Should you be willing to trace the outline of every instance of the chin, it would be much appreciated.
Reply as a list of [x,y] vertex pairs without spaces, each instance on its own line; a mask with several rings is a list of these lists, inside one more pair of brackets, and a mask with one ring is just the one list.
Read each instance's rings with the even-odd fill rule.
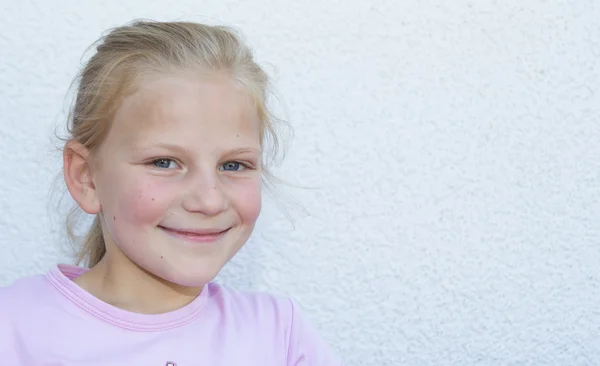
[[219,273],[220,269],[219,270],[207,268],[203,268],[203,270],[198,270],[172,269],[166,269],[152,272],[166,281],[179,286],[188,287],[201,287],[213,281]]

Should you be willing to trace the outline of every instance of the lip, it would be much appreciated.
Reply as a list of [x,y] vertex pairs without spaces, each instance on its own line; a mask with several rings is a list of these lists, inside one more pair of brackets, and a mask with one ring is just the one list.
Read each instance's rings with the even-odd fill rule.
[[204,243],[209,243],[217,241],[221,237],[231,229],[229,228],[224,230],[218,229],[179,229],[171,228],[163,226],[157,226],[162,230],[168,234],[188,241]]

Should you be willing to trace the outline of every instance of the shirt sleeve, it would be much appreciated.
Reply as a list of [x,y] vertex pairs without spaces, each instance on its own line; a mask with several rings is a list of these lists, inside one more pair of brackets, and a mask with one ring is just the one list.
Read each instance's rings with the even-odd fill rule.
[[312,324],[307,320],[302,311],[292,300],[290,300],[291,310],[291,326],[287,362],[287,366],[343,366],[342,361],[318,333]]

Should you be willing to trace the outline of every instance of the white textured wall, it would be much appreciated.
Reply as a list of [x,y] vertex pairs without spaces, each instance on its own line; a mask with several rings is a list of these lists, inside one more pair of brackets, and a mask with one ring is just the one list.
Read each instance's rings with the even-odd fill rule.
[[278,173],[290,183],[315,188],[286,190],[310,215],[288,203],[296,228],[269,201],[255,237],[220,278],[233,285],[293,294],[349,365],[600,365],[600,2],[596,0],[546,1],[505,0],[253,1],[232,0],[208,1],[190,0],[18,1],[0,0],[0,284],[45,270],[53,263],[68,258],[61,250],[61,229],[50,225],[48,190],[59,165],[55,155],[50,154],[53,129],[64,117],[65,93],[84,49],[105,29],[139,17],[169,20],[177,18],[226,23],[242,29],[261,60],[276,66],[276,84],[296,133],[290,152]]

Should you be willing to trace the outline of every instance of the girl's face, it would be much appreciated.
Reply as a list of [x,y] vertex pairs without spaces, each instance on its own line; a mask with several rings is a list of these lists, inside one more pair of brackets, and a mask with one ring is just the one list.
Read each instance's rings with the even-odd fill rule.
[[247,95],[234,86],[229,78],[202,80],[194,77],[157,75],[142,80],[136,92],[126,97],[117,111],[109,134],[94,157],[93,182],[104,220],[103,225],[108,257],[122,262],[127,259],[151,273],[170,282],[185,286],[200,286],[211,281],[249,238],[261,209],[261,163],[260,122],[255,108]]

